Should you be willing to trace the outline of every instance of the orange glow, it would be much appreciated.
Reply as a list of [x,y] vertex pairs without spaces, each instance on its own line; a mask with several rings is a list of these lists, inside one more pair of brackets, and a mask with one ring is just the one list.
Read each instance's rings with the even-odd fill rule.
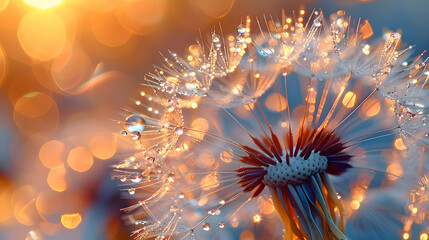
[[386,170],[387,173],[394,174],[392,175],[387,175],[387,178],[391,180],[395,180],[403,175],[403,169],[401,165],[402,164],[397,163],[393,163],[389,165]]
[[346,93],[344,97],[342,102],[343,104],[346,108],[350,108],[354,107],[356,99],[356,94],[354,94],[354,93],[350,91]]
[[11,202],[13,207],[13,211],[14,215],[18,222],[22,224],[30,226],[34,224],[34,218],[36,214],[34,207],[35,195],[34,190],[32,186],[28,185],[21,187],[14,192],[11,198]]
[[56,104],[51,97],[43,93],[37,92],[30,92],[16,101],[14,112],[14,120],[16,124],[19,128],[23,134],[28,135],[38,132],[44,132],[53,133],[56,129],[58,125],[59,117],[59,113],[58,108]]
[[64,144],[61,142],[57,140],[52,140],[43,144],[39,151],[39,158],[43,165],[46,167],[50,169],[63,165],[63,162],[61,158],[61,155],[64,149]]
[[3,11],[8,6],[9,0],[0,0],[0,11]]
[[116,47],[124,44],[132,37],[132,33],[128,31],[123,28],[118,20],[115,15],[109,14],[104,14],[97,17],[98,18],[94,18],[91,24],[91,28],[94,35],[98,41],[110,47]]
[[87,80],[90,79],[93,71],[92,63],[88,55],[83,51],[76,47],[67,51],[62,54],[53,62],[51,70],[51,74],[54,79],[57,86],[61,90],[69,93],[74,94],[76,88]]
[[409,239],[410,236],[409,233],[404,233],[403,235],[403,239]]
[[61,165],[61,166],[53,168],[52,168],[48,174],[47,178],[47,182],[51,189],[56,191],[58,192],[62,192],[66,190],[67,188],[66,182],[65,180],[66,170],[64,167],[64,165]]
[[359,112],[360,114],[360,116],[365,116],[363,117],[369,118],[375,116],[380,112],[381,106],[379,101],[375,98],[370,98],[364,102]]
[[78,213],[74,213],[70,214],[63,214],[61,217],[61,222],[64,227],[70,229],[74,229],[79,225],[82,220],[82,218],[80,214]]
[[11,186],[7,182],[0,178],[0,187],[2,190],[0,193],[0,224],[10,219],[13,215],[12,210],[10,205],[12,192]]
[[39,10],[27,13],[21,21],[18,30],[18,38],[22,48],[29,56],[37,60],[46,61],[59,55],[63,50],[66,40],[66,31],[65,26],[61,18],[53,13]]
[[77,147],[73,149],[69,152],[69,154],[67,160],[68,165],[74,170],[78,172],[84,172],[90,169],[93,164],[93,157],[92,155],[86,148],[82,147]]
[[354,200],[350,202],[350,205],[353,210],[356,210],[360,208],[360,202],[358,200]]
[[226,151],[223,151],[220,155],[220,160],[226,163],[230,163],[233,159],[233,153],[230,151],[224,150]]
[[200,185],[201,185],[201,189],[206,190],[214,189],[215,188],[219,186],[219,184],[217,176],[215,173],[211,173],[202,178]]
[[260,215],[258,214],[257,214],[253,216],[253,222],[258,223],[262,220]]
[[281,95],[277,93],[272,93],[267,97],[265,102],[265,106],[272,111],[280,112],[286,109],[286,102],[285,98]]
[[47,95],[43,93],[37,92],[32,92],[25,95],[18,100],[15,105],[15,110],[22,115],[30,118],[34,118],[39,117],[47,113],[52,106],[53,102],[52,98]]
[[8,71],[8,63],[7,58],[3,49],[3,48],[0,47],[0,87],[1,87],[6,77],[7,69]]
[[116,152],[116,139],[113,134],[106,131],[94,135],[90,140],[89,143],[89,148],[91,153],[96,157],[103,160],[111,158]]
[[194,137],[199,139],[203,139],[205,135],[205,133],[208,129],[209,127],[208,122],[206,119],[202,118],[198,118],[194,120],[191,125],[191,128],[196,130],[198,131],[190,131],[190,134]]
[[220,18],[226,15],[232,8],[234,4],[234,0],[219,0],[213,1],[201,0],[197,0],[198,4],[202,11],[209,16],[216,18]]
[[42,9],[46,9],[57,6],[58,5],[63,1],[61,0],[25,0],[23,1],[30,5],[36,8]]
[[58,212],[62,206],[62,202],[61,199],[57,193],[51,190],[45,190],[38,195],[36,201],[36,206],[37,208],[41,213],[49,215],[54,214]]
[[[242,232],[241,232],[240,236],[240,240],[254,240],[255,238],[255,237],[253,233],[253,232],[246,230]],[[237,223],[238,225],[238,220]],[[232,222],[231,224],[233,224]]]
[[123,27],[129,31],[138,34],[146,34],[154,30],[164,17],[166,13],[167,8],[167,4],[166,0],[130,0],[126,1],[120,1],[115,9],[117,18]]
[[395,138],[394,144],[395,148],[399,150],[406,150],[406,146],[405,146],[401,137],[400,137],[396,139]]
[[421,233],[420,236],[420,240],[428,240],[428,238],[429,238],[427,233]]
[[259,202],[261,202],[260,203],[259,207],[262,212],[267,215],[273,213],[275,209],[274,208],[274,204],[273,206],[272,200],[271,198],[266,200],[265,201],[262,197]]

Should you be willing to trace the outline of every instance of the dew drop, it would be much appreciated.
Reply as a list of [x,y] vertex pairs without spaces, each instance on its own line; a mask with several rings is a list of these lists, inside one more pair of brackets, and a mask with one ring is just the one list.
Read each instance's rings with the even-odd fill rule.
[[242,43],[246,40],[245,39],[243,36],[239,35],[236,37],[238,43]]
[[210,231],[211,227],[209,223],[203,223],[202,226],[203,230],[206,231]]
[[129,196],[130,195],[134,195],[135,193],[135,188],[132,188],[128,189]]
[[322,25],[322,20],[320,16],[318,17],[314,20],[313,26],[314,24],[314,27],[318,28],[319,27]]
[[241,34],[245,33],[246,27],[242,24],[240,24],[237,28],[238,33]]
[[414,114],[425,114],[429,112],[429,107],[427,106],[425,106],[425,101],[423,98],[417,97],[411,97],[409,98],[400,100],[399,103],[399,104],[403,105],[408,112]]
[[175,133],[178,135],[182,135],[183,133],[183,128],[182,127],[178,127],[175,129]]
[[222,229],[226,226],[225,225],[223,222],[219,222],[218,227]]
[[135,172],[131,174],[130,178],[131,182],[136,183],[138,183],[142,181],[142,174],[138,172]]
[[184,197],[185,197],[183,193],[182,192],[179,196],[180,199],[184,199]]
[[124,182],[128,179],[124,176],[122,176],[119,178],[121,182]]
[[126,127],[129,132],[140,132],[144,131],[146,127],[146,123],[145,119],[141,116],[136,114],[132,115],[131,115],[126,118]]
[[216,43],[220,42],[220,38],[218,34],[214,33],[212,36],[212,40],[215,44]]
[[140,132],[136,131],[132,131],[134,132],[131,132],[131,138],[134,140],[139,140],[141,136]]
[[122,131],[121,134],[123,136],[125,136],[129,133],[126,131]]

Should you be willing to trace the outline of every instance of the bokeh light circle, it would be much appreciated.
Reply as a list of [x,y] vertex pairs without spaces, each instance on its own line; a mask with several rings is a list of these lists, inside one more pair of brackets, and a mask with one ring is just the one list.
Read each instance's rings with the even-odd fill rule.
[[19,41],[23,50],[31,57],[41,61],[45,61],[53,58],[59,55],[62,51],[66,42],[66,29],[62,19],[55,14],[54,13],[40,10],[36,10],[28,13],[24,16],[19,25],[17,32]]

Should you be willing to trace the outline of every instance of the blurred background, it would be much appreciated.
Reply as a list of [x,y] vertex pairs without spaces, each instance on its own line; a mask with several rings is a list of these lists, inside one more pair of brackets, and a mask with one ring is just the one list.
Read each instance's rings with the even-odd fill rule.
[[235,31],[241,20],[247,16],[280,15],[282,9],[322,9],[327,15],[338,10],[344,10],[354,18],[368,19],[376,37],[382,36],[383,29],[401,30],[403,34],[402,40],[411,45],[416,45],[415,55],[423,52],[429,45],[429,33],[427,29],[429,0],[296,0],[292,1],[276,0],[266,1],[252,0],[31,0],[0,0],[0,240],[30,239],[129,239],[129,230],[122,224],[120,208],[128,205],[126,201],[120,199],[116,181],[111,180],[111,165],[119,160],[121,141],[115,136],[120,130],[116,121],[119,117],[120,108],[129,105],[132,99],[138,95],[138,84],[147,72],[153,71],[153,64],[160,64],[162,59],[159,53],[172,50],[180,54],[201,35],[205,39],[214,28],[218,29],[220,23],[225,33]]

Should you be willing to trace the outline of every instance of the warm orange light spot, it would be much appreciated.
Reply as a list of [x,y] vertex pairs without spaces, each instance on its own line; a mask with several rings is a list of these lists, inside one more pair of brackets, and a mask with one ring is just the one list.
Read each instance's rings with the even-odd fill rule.
[[66,171],[66,170],[62,164],[61,166],[53,168],[52,168],[48,174],[47,178],[47,182],[51,189],[57,191],[57,192],[61,192],[65,191],[67,187],[65,179]]
[[61,142],[57,140],[52,140],[42,145],[39,151],[39,158],[43,165],[46,167],[51,169],[63,165],[63,162],[61,158],[61,155],[64,149],[64,144]]
[[35,197],[35,193],[33,187],[28,185],[25,185],[14,191],[11,198],[11,202],[13,209],[13,213],[18,222],[22,224],[30,226],[34,224],[34,221],[37,213],[36,212],[34,206]]
[[82,147],[77,147],[73,149],[69,152],[69,154],[67,160],[68,165],[74,170],[78,172],[84,172],[90,169],[93,164],[93,157],[92,155],[86,148]]
[[269,110],[273,111],[278,112],[282,111],[286,109],[286,101],[284,97],[280,94],[276,93],[272,93],[266,98],[265,105]]
[[392,163],[387,167],[386,172],[390,174],[386,177],[391,180],[395,180],[403,175],[403,170],[402,166],[398,163]]
[[262,220],[261,216],[258,214],[257,214],[253,216],[253,222],[258,223]]
[[363,116],[367,118],[375,116],[380,112],[381,106],[379,101],[375,98],[371,98],[364,102],[360,110],[360,113],[364,115]]
[[11,203],[12,188],[8,181],[1,178],[0,179],[0,189],[2,189],[0,193],[0,224],[10,219],[13,215],[10,203]]
[[200,183],[201,187],[201,189],[205,190],[209,190],[215,188],[219,186],[218,178],[216,174],[215,173],[211,173],[202,178],[202,179]]
[[412,210],[412,213],[416,214],[418,212],[418,208],[414,207]]
[[[6,78],[7,71],[8,67],[8,63],[7,58],[3,49],[3,48],[0,47],[0,87],[1,87],[3,83]],[[1,7],[1,4],[0,6]],[[1,9],[0,10],[1,12]]]
[[37,92],[30,92],[25,95],[18,100],[15,105],[15,110],[22,115],[27,117],[30,118],[36,118],[41,116],[45,114],[49,111],[53,104],[53,102],[52,98],[47,95],[43,93]]
[[[22,48],[30,57],[43,61],[48,60],[57,56],[62,52],[66,41],[66,31],[65,26],[61,18],[51,12],[39,10],[27,13],[21,21],[18,30],[18,38]],[[33,2],[39,2],[38,0]]]
[[364,40],[366,40],[373,36],[373,30],[368,20],[365,20],[361,25],[359,29],[359,33],[361,38]]
[[233,154],[232,151],[228,151],[227,150],[223,151],[220,155],[220,160],[226,163],[228,163],[232,162],[233,158]]
[[45,9],[53,7],[58,5],[63,1],[61,0],[25,0],[23,1],[30,5],[37,8],[41,9]]
[[403,235],[403,239],[409,239],[410,236],[409,233],[404,233]]
[[224,16],[232,9],[234,2],[234,0],[218,0],[214,1],[198,0],[198,4],[202,11],[207,15],[216,18],[220,18]]
[[210,151],[205,151],[200,154],[199,153],[198,160],[198,164],[202,164],[202,166],[208,167],[215,163],[215,159],[213,153]]
[[128,0],[126,1],[119,1],[115,9],[117,18],[123,27],[129,31],[138,34],[146,34],[154,30],[164,17],[166,13],[167,7],[167,0]]
[[[253,232],[246,230],[242,232],[241,232],[240,236],[240,240],[254,240],[255,238],[254,234],[253,233]],[[237,222],[238,224],[238,221]]]
[[344,97],[342,102],[343,104],[346,108],[350,108],[354,107],[356,99],[356,94],[353,92],[350,91],[346,93]]
[[68,51],[66,51],[53,61],[51,69],[51,74],[58,88],[63,91],[73,94],[78,93],[86,86],[83,86],[85,82],[91,79],[91,75],[93,74],[93,67],[91,61],[89,57],[85,52],[78,48],[74,47]]
[[58,212],[62,206],[62,202],[61,199],[57,193],[51,190],[45,190],[38,195],[36,199],[36,206],[37,208],[41,213],[49,215],[54,214]]
[[91,29],[94,35],[98,41],[110,47],[116,47],[124,44],[130,39],[133,34],[125,29],[124,29],[115,15],[110,13],[105,13],[107,14],[100,15],[93,19],[91,23]]
[[350,205],[353,210],[356,210],[360,208],[360,202],[358,200],[354,200],[350,202]]
[[429,237],[427,233],[421,233],[420,238],[420,240],[428,240]]
[[82,219],[81,215],[78,213],[73,213],[71,214],[63,214],[61,217],[61,222],[64,227],[70,229],[75,229],[80,223]]
[[272,200],[271,198],[266,200],[265,201],[262,197],[260,203],[259,207],[262,212],[267,215],[273,213],[274,209],[274,204],[273,206]]
[[194,137],[199,139],[203,139],[206,131],[207,131],[209,127],[208,122],[206,119],[202,118],[198,118],[194,120],[191,125],[191,128],[197,130],[195,131],[190,131],[190,134]]
[[401,137],[400,137],[396,139],[395,138],[394,144],[395,148],[399,150],[406,150],[406,146],[405,146]]
[[96,134],[92,137],[89,142],[89,148],[92,154],[93,155],[98,158],[103,160],[111,158],[116,152],[116,139],[113,134],[107,131]]

